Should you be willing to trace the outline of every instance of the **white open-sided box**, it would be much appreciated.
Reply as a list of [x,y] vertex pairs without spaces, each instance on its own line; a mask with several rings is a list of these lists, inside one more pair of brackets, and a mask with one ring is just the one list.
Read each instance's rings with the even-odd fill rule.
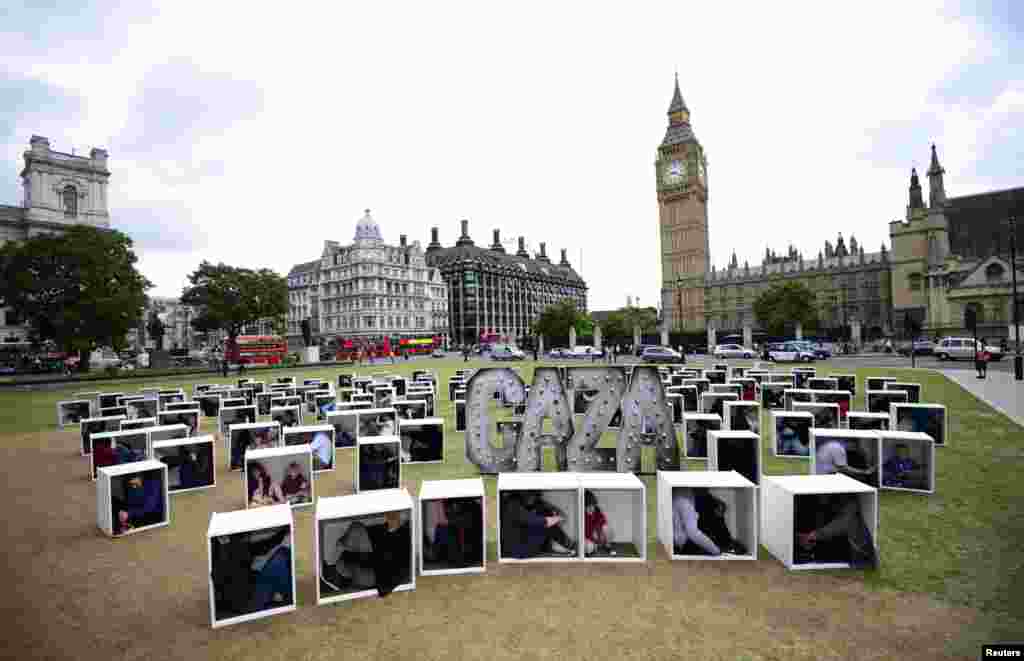
[[794,410],[792,405],[796,402],[813,402],[814,391],[809,389],[793,388],[788,388],[783,392],[784,408],[787,410]]
[[[757,486],[735,471],[658,471],[657,492],[657,511],[658,539],[671,560],[757,560],[759,524]],[[679,555],[675,553],[674,536],[673,489],[707,488],[712,495],[726,503],[725,520],[733,538],[743,544],[748,554],[742,555],[724,553],[718,556],[704,555]]]
[[547,502],[562,510],[566,517],[560,525],[567,535],[578,534],[581,529],[582,512],[578,510],[581,502],[579,474],[572,472],[529,472],[515,473],[503,472],[498,475],[496,504],[497,556],[499,563],[572,562],[582,560],[582,540],[575,538],[579,552],[573,555],[540,555],[528,558],[516,558],[506,555],[501,543],[503,535],[501,521],[504,495],[516,491],[538,491]]
[[850,411],[847,415],[847,429],[872,430],[888,430],[891,417],[889,413],[877,413],[861,411]]
[[891,411],[891,405],[895,403],[907,403],[908,399],[908,392],[901,390],[865,390],[865,409],[869,412],[882,413]]
[[793,402],[792,412],[807,412],[811,414],[814,420],[813,427],[819,428],[836,429],[841,428],[841,422],[840,409],[839,405],[834,403],[814,402]]
[[256,405],[234,406],[235,407],[223,406],[223,400],[221,406],[218,412],[218,430],[222,436],[226,436],[231,425],[256,422]]
[[[212,513],[207,535],[208,555],[208,577],[211,625],[215,628],[290,612],[295,610],[297,597],[295,575],[294,526],[291,508],[284,504],[248,510],[242,510],[220,513]],[[292,590],[290,602],[250,613],[234,614],[222,613],[222,617],[218,618],[215,587],[213,579],[216,545],[221,543],[220,538],[228,538],[238,535],[246,535],[244,543],[250,543],[250,538],[255,532],[258,541],[271,536],[276,530],[287,527],[286,537],[290,560]],[[268,534],[258,535],[264,532]]]
[[445,436],[444,419],[437,417],[412,420],[398,419],[399,429],[398,434],[402,441],[402,460],[406,463],[443,463],[445,456]]
[[[580,492],[579,502],[580,524],[576,537],[584,562],[645,562],[647,558],[647,522],[646,491],[644,483],[634,474],[612,472],[604,473],[578,472]],[[617,554],[611,555],[602,551],[589,555],[586,552],[585,524],[587,492],[593,492],[599,507],[606,517],[610,535],[609,542]],[[635,555],[629,549],[635,549]]]
[[378,436],[367,438],[358,438],[357,443],[356,459],[353,461],[355,489],[357,494],[367,491],[400,488],[402,468],[400,459],[401,441],[398,436]]
[[126,418],[123,416],[113,416],[111,417],[100,417],[84,419],[80,421],[81,451],[81,456],[87,456],[92,453],[91,444],[91,437],[92,433],[119,431],[121,423]]
[[[208,434],[203,436],[152,442],[152,459],[165,463],[168,467],[168,493],[180,493],[216,487],[215,442],[214,436]],[[181,470],[186,463],[193,464],[190,468],[195,472],[188,480],[188,484],[183,483]]]
[[838,405],[840,426],[846,422],[849,413],[853,405],[853,395],[850,391],[836,390],[815,390],[812,399],[812,403],[819,403],[834,404]]
[[763,409],[767,411],[774,410],[785,410],[785,400],[784,395],[785,391],[791,387],[790,384],[784,383],[763,382],[760,386],[760,400]]
[[884,390],[901,390],[907,392],[908,396],[907,402],[913,404],[922,402],[922,387],[920,383],[889,381],[884,384]]
[[685,412],[681,429],[684,456],[689,459],[707,459],[707,445],[708,441],[707,434],[711,431],[718,431],[722,429],[722,418],[715,414]]
[[[416,510],[417,520],[416,530],[417,534],[415,545],[419,559],[419,571],[421,575],[437,575],[483,573],[486,569],[486,538],[487,534],[486,515],[486,497],[483,479],[479,478],[426,481],[421,482],[419,497]],[[445,567],[443,562],[430,563],[434,566],[428,569],[424,551],[425,538],[430,539],[434,531],[425,527],[431,520],[425,509],[439,501],[445,501],[451,499],[478,499],[482,519],[479,523],[481,534],[480,546],[481,552],[480,562],[458,567]]]
[[250,500],[250,469],[254,463],[259,462],[269,474],[272,483],[283,488],[290,464],[295,463],[299,466],[299,474],[304,478],[307,494],[293,495],[283,494],[293,508],[311,507],[315,501],[315,484],[313,478],[311,446],[307,445],[290,446],[247,451],[244,458],[245,466],[243,481],[247,508],[264,507],[269,505],[256,504]]
[[912,404],[908,403],[891,403],[890,408],[890,417],[889,430],[894,431],[908,431],[924,433],[932,437],[936,447],[943,447],[949,444],[949,423],[946,405],[925,403]]
[[89,456],[90,460],[90,478],[96,480],[98,468],[122,464],[121,454],[118,450],[119,445],[128,450],[124,457],[132,457],[122,463],[134,463],[152,458],[147,430],[137,430],[106,432],[99,432],[91,435],[92,452]]
[[226,456],[230,470],[241,470],[243,466],[245,453],[251,449],[265,449],[273,447],[281,447],[283,443],[283,437],[280,425],[276,422],[254,422],[250,423],[231,424],[224,437],[226,449]]
[[[812,413],[804,411],[771,411],[768,435],[774,457],[808,459],[810,451],[810,431],[814,421]],[[792,433],[786,432],[788,428]]]
[[335,428],[335,448],[355,448],[358,435],[358,412],[355,410],[337,410],[334,412],[328,413],[326,422]]
[[[880,464],[880,489],[930,494],[935,493],[935,443],[930,435],[918,432],[878,431]],[[909,456],[917,465],[916,470],[920,471],[921,481],[913,480],[890,470],[888,463],[897,454],[896,450],[899,445],[905,445]]]
[[739,431],[750,431],[756,434],[761,435],[761,404],[755,401],[739,400],[741,401],[728,401],[723,404],[722,430]]
[[59,429],[72,424],[79,425],[81,420],[91,418],[95,400],[87,399],[72,400],[60,401],[56,403],[57,416],[57,425]]
[[[167,487],[167,466],[161,462],[152,459],[99,468],[97,474],[97,525],[107,536],[120,537],[168,525],[170,521],[170,502]],[[115,532],[119,526],[118,515],[114,510],[115,505],[124,497],[125,482],[135,476],[141,476],[144,481],[143,490],[147,489],[146,483],[156,479],[160,481],[159,491],[162,502],[162,513],[157,514],[158,519],[151,523],[145,523],[124,531]]]
[[878,546],[878,507],[877,490],[842,474],[819,475],[765,476],[762,488],[762,542],[769,552],[791,570],[838,569],[850,568],[849,562],[795,563],[796,553],[797,498],[802,496],[835,495],[851,495],[858,498],[861,516],[870,533],[877,552]]
[[[312,425],[282,428],[283,446],[304,445],[310,445],[313,453],[313,474],[334,470],[335,428],[328,424]],[[326,442],[323,438],[320,434],[326,435]]]
[[760,485],[763,473],[760,436],[752,432],[746,431],[709,431],[708,436],[708,471],[736,471],[756,486]]
[[398,512],[410,531],[409,556],[409,580],[394,587],[393,592],[415,590],[415,539],[417,535],[413,499],[405,489],[392,489],[359,494],[322,498],[317,503],[315,515],[315,547],[317,587],[317,601],[319,605],[377,596],[379,591],[375,588],[357,589],[349,592],[331,590],[329,585],[324,583],[323,568],[328,553],[333,554],[339,540],[354,521],[371,526],[385,524],[385,513]]
[[[811,428],[810,458],[810,474],[821,474],[822,468],[819,463],[817,455],[823,444],[830,440],[838,441],[843,444],[846,454],[847,465],[854,468],[863,469],[873,467],[871,474],[852,478],[873,487],[879,485],[879,473],[880,467],[878,459],[879,446],[878,432],[867,430],[833,429]],[[858,461],[856,455],[858,451],[864,455]]]

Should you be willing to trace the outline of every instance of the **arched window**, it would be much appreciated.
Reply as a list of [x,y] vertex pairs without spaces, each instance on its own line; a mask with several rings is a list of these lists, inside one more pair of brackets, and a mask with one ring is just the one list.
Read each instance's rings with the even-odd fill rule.
[[1005,269],[999,263],[991,263],[985,270],[986,279],[990,281],[999,281],[1003,279]]
[[66,185],[62,192],[62,197],[65,217],[69,217],[73,218],[77,216],[77,192],[73,185]]

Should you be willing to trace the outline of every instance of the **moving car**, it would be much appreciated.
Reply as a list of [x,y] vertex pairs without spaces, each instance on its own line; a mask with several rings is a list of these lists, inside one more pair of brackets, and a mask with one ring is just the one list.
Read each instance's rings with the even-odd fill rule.
[[776,362],[810,362],[816,360],[817,357],[815,353],[807,348],[804,344],[796,342],[786,342],[769,346],[769,360]]
[[525,353],[510,345],[494,345],[490,351],[491,360],[499,361],[506,360],[510,361],[515,360],[525,360],[526,356]]
[[[933,341],[925,340],[913,341],[913,355],[933,355],[935,351],[936,345]],[[898,349],[898,354],[905,356],[910,356],[911,350],[911,346],[909,342]]]
[[649,363],[678,363],[683,364],[686,362],[684,356],[676,351],[668,347],[648,346],[643,352],[641,356],[642,362]]
[[[966,360],[975,360],[976,351],[982,349],[982,343],[971,338],[945,337],[935,347],[933,352],[940,361],[961,359]],[[998,347],[987,345],[983,348],[990,354],[992,361],[1000,361],[1003,357],[1003,351]]]
[[754,354],[753,351],[737,344],[721,344],[716,346],[713,354],[715,359],[736,358],[753,358]]

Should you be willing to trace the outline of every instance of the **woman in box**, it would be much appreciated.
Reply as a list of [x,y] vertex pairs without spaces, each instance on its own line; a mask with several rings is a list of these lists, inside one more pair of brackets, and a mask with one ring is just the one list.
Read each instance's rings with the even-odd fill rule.
[[250,507],[288,503],[283,493],[280,485],[273,481],[269,473],[261,462],[251,462],[248,466],[248,494]]
[[387,596],[398,586],[411,581],[411,530],[409,522],[401,523],[401,512],[388,512],[384,514],[385,523],[368,526],[359,521],[353,522],[338,540],[335,564],[328,564],[325,558],[321,575],[323,581],[329,589],[340,591],[352,589],[377,589],[379,596]]
[[424,556],[426,560],[433,562],[443,562],[455,567],[480,566],[483,562],[482,528],[483,516],[479,498],[451,498],[450,499],[428,501],[425,505],[428,531],[432,530],[433,534],[425,533]]
[[263,533],[244,532],[215,538],[212,543],[212,579],[214,586],[216,616],[218,620],[239,615],[292,604],[292,576],[291,551],[288,545],[289,529],[286,525],[270,537],[257,541],[251,541],[253,536]]
[[114,535],[122,534],[133,529],[160,523],[164,518],[164,496],[161,475],[154,473],[143,473],[123,477],[123,499],[112,499],[112,507],[114,514]]
[[537,491],[513,491],[505,495],[501,514],[503,551],[506,556],[520,559],[534,557],[549,548],[555,553],[562,555],[576,555],[576,543],[567,535],[560,525],[566,518],[557,508],[543,500]]
[[286,475],[281,484],[281,492],[289,504],[299,504],[309,502],[311,497],[311,486],[307,477],[303,472],[298,462],[292,462],[288,465]]
[[610,544],[611,533],[606,516],[599,506],[593,491],[587,490],[584,497],[585,507],[584,521],[585,525],[585,553],[589,556],[599,551],[612,555],[616,555]]
[[727,506],[724,502],[711,495],[707,488],[678,488],[673,490],[673,545],[676,555],[701,555],[718,556],[724,553],[740,555],[747,555],[747,549],[742,543],[734,539],[724,519]]
[[858,497],[854,494],[823,494],[797,497],[795,518],[796,524],[794,563],[850,563],[854,568],[877,567],[877,557],[872,536],[864,522]]

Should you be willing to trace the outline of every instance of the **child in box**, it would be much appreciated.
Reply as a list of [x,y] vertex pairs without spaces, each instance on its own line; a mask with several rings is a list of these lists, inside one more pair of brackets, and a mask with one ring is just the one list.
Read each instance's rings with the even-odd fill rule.
[[606,516],[597,503],[596,497],[592,491],[587,490],[584,495],[585,505],[585,553],[589,556],[600,550],[613,556],[617,553],[611,549],[610,542],[611,535]]
[[290,504],[304,503],[309,502],[311,489],[309,481],[303,473],[301,468],[298,462],[291,462],[287,468],[287,473],[281,485],[281,492]]
[[923,467],[911,457],[908,446],[902,442],[895,446],[893,455],[884,462],[883,467],[884,485],[899,488],[926,489],[928,485],[925,477]]

